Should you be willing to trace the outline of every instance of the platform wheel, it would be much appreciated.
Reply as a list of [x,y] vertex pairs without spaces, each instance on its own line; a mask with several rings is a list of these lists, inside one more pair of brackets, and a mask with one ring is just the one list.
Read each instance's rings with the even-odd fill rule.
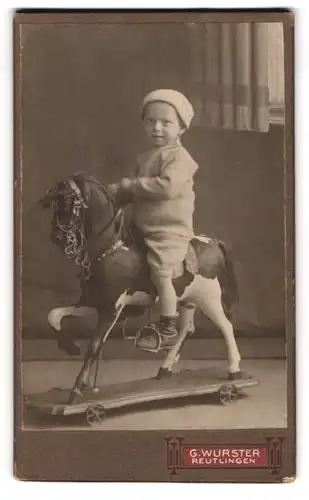
[[228,405],[234,403],[235,403],[238,398],[238,391],[234,384],[226,384],[221,387],[219,391],[219,395],[220,403],[223,405]]
[[106,417],[106,412],[102,404],[95,404],[89,406],[86,411],[86,419],[88,424],[92,426],[101,423]]

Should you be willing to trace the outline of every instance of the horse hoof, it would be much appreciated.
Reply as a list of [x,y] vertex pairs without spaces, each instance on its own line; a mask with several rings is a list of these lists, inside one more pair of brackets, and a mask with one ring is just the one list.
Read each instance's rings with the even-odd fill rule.
[[80,355],[80,346],[71,340],[64,340],[62,339],[57,342],[57,344],[59,349],[63,351],[67,354],[71,356],[76,356]]
[[76,391],[74,391],[70,393],[67,403],[69,405],[73,405],[76,401],[76,400],[79,395]]
[[247,380],[255,377],[246,373],[240,370],[239,371],[232,373],[229,372],[228,375],[228,379],[231,380],[239,380],[243,379]]
[[172,371],[166,368],[163,368],[161,366],[157,374],[156,378],[157,380],[168,379],[172,377]]

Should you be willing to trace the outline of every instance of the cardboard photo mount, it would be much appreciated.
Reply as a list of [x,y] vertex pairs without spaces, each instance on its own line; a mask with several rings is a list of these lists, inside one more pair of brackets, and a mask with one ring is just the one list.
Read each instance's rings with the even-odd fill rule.
[[[276,483],[293,482],[296,476],[295,357],[295,278],[294,217],[294,32],[294,14],[288,11],[156,11],[134,11],[130,12],[112,11],[25,11],[16,12],[13,19],[14,29],[14,167],[15,201],[15,340],[14,358],[15,376],[15,423],[14,472],[17,479],[29,481],[82,481],[189,482],[233,482]],[[23,28],[31,26],[35,28],[56,25],[80,25],[97,26],[102,24],[213,23],[282,23],[284,32],[285,102],[284,147],[284,182],[285,260],[285,294],[287,385],[287,426],[280,428],[206,430],[128,431],[68,431],[24,430],[23,425],[22,357],[23,342],[22,297],[23,278],[22,253],[23,177],[28,173],[23,171],[23,141],[27,140],[27,131],[23,127],[23,107],[28,105],[23,99],[22,88],[25,71],[31,71],[31,61],[22,59],[23,46],[22,41]],[[255,453],[259,454],[260,462],[255,462],[255,466],[243,463],[238,467],[220,466],[216,463],[206,467],[204,461],[192,463],[192,457],[203,457],[206,450],[215,450],[215,457],[223,453],[246,454],[249,458]]]

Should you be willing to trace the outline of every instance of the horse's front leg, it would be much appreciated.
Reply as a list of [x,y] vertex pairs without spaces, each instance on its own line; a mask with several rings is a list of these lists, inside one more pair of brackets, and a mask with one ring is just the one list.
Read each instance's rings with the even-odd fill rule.
[[180,308],[179,313],[179,335],[176,343],[169,351],[159,370],[157,375],[157,379],[167,378],[172,376],[172,368],[174,364],[178,362],[180,355],[180,351],[185,341],[189,335],[193,333],[195,329],[194,324],[194,316],[196,308],[194,304],[190,303],[183,303]]
[[[88,384],[91,368],[93,364],[99,357],[103,346],[119,318],[120,315],[124,307],[123,303],[113,316],[107,321],[105,316],[99,316],[99,323],[94,335],[89,343],[87,351],[85,355],[83,365],[76,379],[70,394],[68,403],[72,405],[77,395],[81,395],[84,389]],[[101,333],[105,332],[104,335]]]
[[74,403],[77,395],[81,395],[84,389],[88,383],[90,372],[91,367],[96,357],[99,353],[99,349],[101,344],[102,331],[106,323],[100,318],[98,326],[96,330],[89,343],[84,359],[82,367],[76,379],[73,387],[70,394],[68,403],[70,404]]

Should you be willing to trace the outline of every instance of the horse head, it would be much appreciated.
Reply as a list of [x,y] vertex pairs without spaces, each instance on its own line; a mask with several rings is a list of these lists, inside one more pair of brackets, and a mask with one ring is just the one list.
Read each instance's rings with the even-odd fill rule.
[[67,256],[80,266],[89,268],[91,260],[109,248],[115,241],[118,231],[118,226],[121,210],[118,210],[114,199],[109,190],[92,177],[82,173],[76,173],[64,180],[58,182],[46,192],[40,203],[43,208],[52,208],[52,217],[50,238],[52,242],[63,250]]

